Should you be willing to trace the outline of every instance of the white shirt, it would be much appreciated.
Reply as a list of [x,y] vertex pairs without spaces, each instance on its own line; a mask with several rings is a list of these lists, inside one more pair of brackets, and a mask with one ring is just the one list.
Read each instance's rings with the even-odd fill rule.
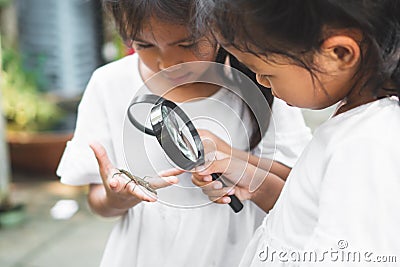
[[[387,98],[363,105],[331,118],[317,129],[312,140],[292,170],[276,204],[256,233],[246,251],[241,266],[330,266],[354,266],[353,258],[360,266],[366,266],[370,262],[382,260],[379,256],[397,256],[397,263],[400,259],[400,244],[399,233],[400,217],[399,213],[400,207],[399,193],[400,189],[400,145],[399,141],[400,125],[400,109],[397,98]],[[305,260],[298,260],[297,255],[312,255],[317,258],[317,264],[307,256]],[[378,266],[393,266],[396,264],[387,261],[386,265],[381,262]]]
[[[159,201],[155,203],[141,203],[132,208],[118,221],[109,238],[102,260],[102,266],[236,266],[256,227],[261,223],[264,214],[253,202],[245,201],[243,211],[235,215],[228,205],[211,204],[201,190],[193,185],[189,174],[179,176],[180,184],[158,190]],[[153,175],[162,170],[171,167],[155,137],[145,135],[134,128],[126,118],[126,111],[129,103],[143,85],[138,69],[138,56],[132,55],[98,69],[91,79],[80,104],[76,129],[73,140],[69,142],[57,172],[63,183],[74,185],[101,183],[96,160],[87,143],[97,140],[104,145],[112,162],[118,167],[128,169],[138,176]],[[223,88],[209,98],[181,105],[190,118],[199,118],[193,121],[197,128],[208,129],[237,148],[246,149],[248,145],[247,129],[250,129],[250,120],[246,109],[237,96]],[[272,110],[273,114],[268,130],[257,150],[261,156],[267,156],[287,165],[292,166],[310,138],[310,130],[305,126],[300,110],[288,106],[275,98]]]

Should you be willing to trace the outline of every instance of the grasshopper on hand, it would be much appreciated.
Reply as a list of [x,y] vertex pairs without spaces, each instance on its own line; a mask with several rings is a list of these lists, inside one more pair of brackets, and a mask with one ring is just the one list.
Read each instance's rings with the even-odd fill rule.
[[125,186],[126,187],[130,182],[134,182],[137,185],[139,185],[143,187],[149,191],[157,195],[157,193],[155,189],[151,187],[150,183],[146,181],[145,180],[146,177],[142,178],[137,176],[132,175],[131,173],[123,169],[118,169],[119,173],[115,173],[114,175],[119,174],[123,174],[127,176],[130,180]]

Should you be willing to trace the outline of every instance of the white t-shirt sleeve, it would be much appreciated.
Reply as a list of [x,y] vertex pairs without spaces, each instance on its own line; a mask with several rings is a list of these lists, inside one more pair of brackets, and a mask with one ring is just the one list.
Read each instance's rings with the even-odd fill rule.
[[311,139],[311,130],[306,125],[300,109],[298,108],[288,106],[285,102],[275,97],[272,107],[272,114],[267,131],[262,141],[255,151],[256,155],[262,158],[267,158],[272,159],[292,168],[305,147]]
[[101,178],[99,174],[97,162],[93,152],[88,145],[92,142],[99,142],[105,147],[109,157],[113,157],[112,145],[110,135],[110,130],[105,109],[104,92],[101,87],[100,78],[101,74],[96,71],[92,76],[85,91],[79,106],[76,128],[72,140],[68,142],[65,150],[57,170],[57,175],[61,177],[61,182],[66,184],[75,185],[83,185],[93,183],[102,183]]
[[[307,251],[317,251],[321,253],[332,249],[336,251],[361,252],[361,256],[365,258],[366,252],[374,253],[367,255],[370,259],[360,259],[364,263],[378,255],[389,255],[400,252],[398,239],[400,218],[399,212],[400,208],[400,203],[398,199],[400,178],[400,170],[398,162],[400,158],[400,150],[395,146],[377,138],[360,137],[335,146],[334,154],[332,154],[327,163],[324,175],[319,187],[314,189],[319,191],[318,208],[318,222],[313,234],[306,246]],[[339,261],[336,266],[346,265],[346,261],[341,265]]]

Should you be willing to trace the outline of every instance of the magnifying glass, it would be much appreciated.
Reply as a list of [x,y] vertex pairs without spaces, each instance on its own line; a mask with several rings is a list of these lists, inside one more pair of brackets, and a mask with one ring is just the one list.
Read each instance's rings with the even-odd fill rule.
[[[139,130],[145,133],[156,137],[159,143],[168,157],[180,168],[189,171],[197,167],[205,164],[205,158],[204,147],[200,137],[195,127],[185,112],[173,102],[159,96],[150,94],[146,94],[135,97],[132,101],[128,109],[128,117],[130,122]],[[147,127],[136,120],[131,111],[132,106],[143,103],[153,104],[150,114],[150,120],[152,128]],[[230,196],[231,201],[229,204],[235,213],[239,212],[243,208],[243,204],[234,194]],[[213,173],[211,178],[215,180],[219,178],[220,174]],[[224,186],[226,185],[221,181]]]

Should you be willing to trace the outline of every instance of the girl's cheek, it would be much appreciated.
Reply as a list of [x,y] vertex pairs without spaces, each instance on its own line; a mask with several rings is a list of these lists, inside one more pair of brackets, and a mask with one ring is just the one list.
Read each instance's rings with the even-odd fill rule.
[[141,52],[139,53],[138,53],[141,60],[146,67],[153,71],[156,71],[157,69],[157,64],[158,60],[156,55],[152,55],[151,53],[145,52]]
[[198,60],[203,61],[215,61],[217,54],[217,50],[215,47],[207,46],[209,47],[204,47],[199,49],[196,51],[192,51],[193,54]]

